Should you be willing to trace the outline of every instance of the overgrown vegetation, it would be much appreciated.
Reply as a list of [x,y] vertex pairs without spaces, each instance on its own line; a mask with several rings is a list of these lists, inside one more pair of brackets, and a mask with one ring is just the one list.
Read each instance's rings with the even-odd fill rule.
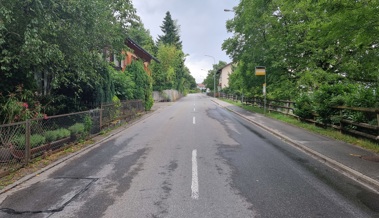
[[[303,122],[293,117],[289,116],[279,113],[273,112],[269,112],[271,113],[266,113],[266,116],[282,121],[307,130],[316,133],[338,140],[342,141],[362,147],[375,152],[379,154],[379,144],[373,142],[369,140],[359,138],[343,134],[336,130],[331,128],[327,128],[319,127],[313,124]],[[249,105],[242,104],[241,102],[236,102],[226,99],[222,99],[222,100],[232,104],[240,107],[251,112],[263,114],[264,112],[262,108],[256,107]]]
[[47,131],[43,134],[46,139],[46,142],[53,142],[70,136],[70,131],[68,129],[60,128],[61,129]]
[[[144,64],[141,59],[136,61],[123,72],[116,70],[110,60],[113,56],[119,63],[125,58],[123,54],[130,49],[125,45],[125,38],[130,38],[134,40],[143,48],[154,56],[161,53],[161,46],[156,45],[148,30],[146,30],[133,5],[131,0],[82,0],[62,1],[58,0],[44,1],[5,0],[0,2],[0,106],[0,124],[15,122],[42,116],[45,114],[52,115],[81,111],[94,108],[105,102],[111,102],[115,95],[121,100],[141,99],[145,104],[145,109],[149,110],[153,104],[152,95],[152,84],[160,84],[160,82],[154,82],[150,75],[155,75],[154,70],[160,71],[156,73],[166,75],[166,84],[161,84],[159,90],[163,87],[171,89],[176,89],[183,93],[197,84],[184,64],[184,55],[180,43],[175,47],[176,53],[180,54],[171,66],[167,68],[160,67],[158,63],[149,68],[154,72],[144,71]],[[163,22],[172,24],[162,29],[164,33],[157,44],[168,46],[172,45],[170,36],[174,35],[179,40],[179,32],[170,16]],[[171,56],[159,55],[160,62],[166,63]]]
[[[310,118],[314,112],[319,115],[321,122],[329,124],[341,118],[332,107],[339,106],[379,108],[379,46],[378,42],[379,34],[379,1],[286,1],[246,0],[239,3],[235,10],[235,17],[227,22],[227,29],[235,35],[224,41],[223,47],[237,65],[229,79],[229,88],[223,91],[249,97],[262,97],[262,86],[264,82],[264,76],[255,76],[255,66],[265,66],[267,74],[267,95],[268,99],[289,100],[296,101],[296,114],[303,118]],[[344,112],[342,117],[351,119],[355,121],[377,124],[377,118],[369,114],[357,112]]]

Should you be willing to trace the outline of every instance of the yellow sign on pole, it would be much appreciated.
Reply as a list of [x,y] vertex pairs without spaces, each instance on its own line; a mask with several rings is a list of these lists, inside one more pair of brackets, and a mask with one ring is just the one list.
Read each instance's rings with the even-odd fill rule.
[[258,76],[265,76],[266,75],[266,71],[265,67],[256,67],[255,70],[255,75]]

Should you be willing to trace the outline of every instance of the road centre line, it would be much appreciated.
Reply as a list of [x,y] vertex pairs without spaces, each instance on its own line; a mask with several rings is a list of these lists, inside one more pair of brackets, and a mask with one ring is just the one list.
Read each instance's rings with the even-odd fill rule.
[[197,151],[196,149],[192,151],[192,177],[191,192],[192,190],[191,198],[195,200],[197,200],[199,197],[199,192],[198,179],[197,162]]
[[194,116],[193,119],[193,124],[196,124],[196,120]]

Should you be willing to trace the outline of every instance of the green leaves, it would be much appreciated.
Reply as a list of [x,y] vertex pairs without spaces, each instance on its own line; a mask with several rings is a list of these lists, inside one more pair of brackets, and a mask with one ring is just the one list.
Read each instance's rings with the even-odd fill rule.
[[153,104],[152,93],[152,82],[151,77],[147,75],[147,74],[144,70],[143,63],[138,61],[134,61],[130,64],[132,65],[127,66],[126,70],[130,75],[136,86],[135,87],[133,91],[133,95],[134,99],[139,99],[143,100],[145,106],[145,110],[150,110]]
[[177,49],[181,50],[182,48],[182,42],[180,41],[179,30],[179,26],[174,21],[171,16],[170,12],[168,10],[164,19],[161,29],[164,34],[159,36],[158,37],[158,45],[161,43],[168,45],[174,45]]
[[[159,91],[167,89],[177,89],[181,79],[184,78],[184,67],[183,69],[184,56],[183,52],[174,45],[161,44],[158,46],[157,57],[160,61],[160,64],[154,63],[152,66],[153,72],[152,77],[154,81],[153,84],[153,89]],[[182,89],[177,91],[183,91]]]
[[[260,0],[242,0],[235,11],[236,16],[227,22],[228,31],[233,32],[234,36],[226,40],[223,44],[223,49],[233,58],[234,62],[238,62],[237,75],[232,77],[230,85],[237,92],[244,90],[253,95],[260,95],[262,79],[255,77],[252,73],[256,66],[266,66],[267,72],[267,83],[268,95],[273,98],[295,98],[302,93],[315,92],[325,84],[333,89],[338,84],[356,84],[356,86],[365,86],[371,93],[378,93],[379,82],[378,78],[379,34],[379,2],[375,1],[315,1],[311,0],[295,1],[276,0],[272,1]],[[375,102],[379,101],[377,94]]]

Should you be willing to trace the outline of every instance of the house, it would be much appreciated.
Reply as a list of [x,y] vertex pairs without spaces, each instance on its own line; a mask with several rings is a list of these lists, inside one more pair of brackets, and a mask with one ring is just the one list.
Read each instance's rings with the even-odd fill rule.
[[197,83],[197,88],[202,91],[205,90],[206,90],[206,88],[204,84],[200,83],[198,85]]
[[232,74],[233,70],[233,68],[232,70],[234,64],[233,63],[229,63],[217,71],[217,72],[215,73],[219,75],[219,79],[218,88],[219,91],[225,88],[229,87],[229,75]]
[[110,55],[109,56],[110,51],[106,48],[104,50],[104,55],[109,58],[107,58],[109,62],[113,62],[114,63],[116,68],[121,70],[123,71],[127,68],[125,67],[131,64],[133,60],[137,60],[141,59],[143,61],[144,65],[144,69],[151,77],[151,72],[149,68],[149,64],[151,63],[151,60],[153,60],[159,63],[160,63],[160,61],[145,50],[130,38],[126,38],[125,41],[125,45],[132,51],[123,51],[122,54],[124,58],[123,60],[119,61],[117,58],[116,54]]

